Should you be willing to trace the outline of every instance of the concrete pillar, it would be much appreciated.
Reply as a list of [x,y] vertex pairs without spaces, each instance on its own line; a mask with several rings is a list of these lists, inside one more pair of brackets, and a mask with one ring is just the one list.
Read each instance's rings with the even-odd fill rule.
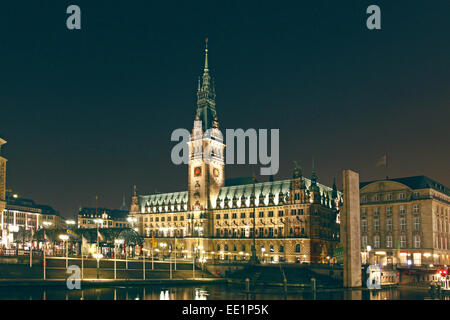
[[341,228],[340,232],[341,236],[341,242],[343,246],[344,262],[344,287],[361,287],[361,260],[360,225],[360,209],[359,174],[350,170],[343,170],[343,183],[344,193],[343,206],[341,214]]

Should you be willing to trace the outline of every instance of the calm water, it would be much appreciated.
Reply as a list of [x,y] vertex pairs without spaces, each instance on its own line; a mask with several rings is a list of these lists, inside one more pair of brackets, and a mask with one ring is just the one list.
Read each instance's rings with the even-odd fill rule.
[[[0,288],[0,300],[7,300],[119,300],[246,300],[247,296],[242,290],[242,286],[228,285],[197,285],[195,286],[179,286],[175,287],[155,286],[150,286],[122,287],[86,288],[79,290],[70,290],[55,287],[47,288],[23,287]],[[355,299],[356,300],[423,300],[432,298],[427,290],[407,288],[400,288],[396,289],[388,289],[373,291],[363,290],[351,291],[343,290],[331,292],[319,292],[315,295],[318,300],[324,299],[328,300],[332,299],[341,300]],[[260,288],[248,298],[260,300],[275,300],[286,299],[280,288],[272,288],[270,289]],[[303,292],[293,289],[289,289],[287,296],[287,300],[299,300],[314,299],[313,295],[309,292]],[[443,299],[449,300],[448,296]]]

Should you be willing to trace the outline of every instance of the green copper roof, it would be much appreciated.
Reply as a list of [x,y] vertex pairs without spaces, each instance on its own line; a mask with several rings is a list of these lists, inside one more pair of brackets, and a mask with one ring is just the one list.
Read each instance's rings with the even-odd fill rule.
[[[187,210],[188,196],[188,191],[168,193],[149,195],[138,195],[141,208],[141,212],[148,212],[145,208],[152,207],[157,207],[157,212],[170,212],[183,210]],[[271,181],[259,183],[255,183],[255,202],[257,206],[264,206],[258,202],[261,194],[264,198],[264,205],[268,205],[268,197],[271,192],[274,196],[274,203],[278,204],[280,192],[285,196],[289,194],[291,180],[281,180],[279,181]],[[225,200],[232,201],[234,197],[241,201],[245,201],[244,206],[248,206],[253,190],[253,184],[242,184],[222,187],[219,192],[218,197],[215,202],[213,201],[213,208],[223,208],[225,204]],[[317,185],[322,195],[327,195],[331,200],[333,189],[327,186],[317,183]],[[311,187],[311,181],[303,176],[303,180],[307,189]],[[339,198],[342,198],[342,192],[337,192]],[[174,205],[174,209],[170,208]]]

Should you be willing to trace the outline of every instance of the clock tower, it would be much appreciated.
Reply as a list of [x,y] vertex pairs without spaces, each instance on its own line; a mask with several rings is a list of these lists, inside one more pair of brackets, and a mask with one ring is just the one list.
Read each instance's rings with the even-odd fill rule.
[[206,214],[208,210],[212,209],[215,203],[220,188],[224,186],[224,177],[225,169],[224,154],[225,146],[223,142],[223,136],[219,128],[219,124],[215,106],[215,93],[214,84],[211,80],[208,67],[208,48],[206,39],[204,72],[202,78],[199,82],[197,92],[197,110],[193,128],[189,142],[188,191],[189,196],[188,207],[188,211],[200,211]]

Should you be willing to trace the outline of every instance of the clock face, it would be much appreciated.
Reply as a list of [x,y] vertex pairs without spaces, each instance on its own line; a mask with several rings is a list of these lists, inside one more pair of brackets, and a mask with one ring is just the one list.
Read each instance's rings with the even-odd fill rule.
[[217,178],[218,176],[219,178],[219,170],[216,168],[214,168],[213,171],[213,176]]
[[201,167],[196,167],[194,170],[194,176],[201,176]]

